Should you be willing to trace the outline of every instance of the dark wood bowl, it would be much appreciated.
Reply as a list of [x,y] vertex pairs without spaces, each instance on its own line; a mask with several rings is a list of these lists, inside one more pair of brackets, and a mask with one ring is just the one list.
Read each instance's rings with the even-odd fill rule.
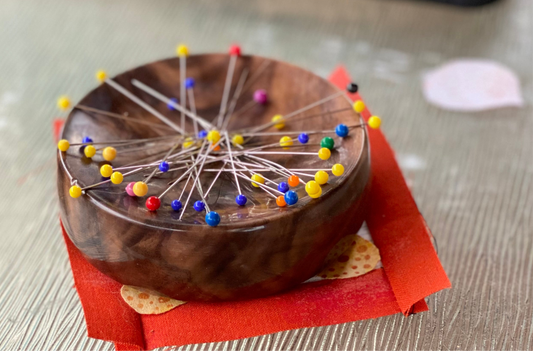
[[[364,215],[366,190],[370,176],[368,141],[365,128],[356,128],[344,139],[331,135],[335,139],[336,147],[328,161],[306,156],[280,156],[275,159],[288,168],[328,168],[337,163],[344,164],[345,172],[341,177],[331,177],[320,198],[312,199],[305,193],[303,185],[296,189],[301,200],[294,206],[279,208],[274,199],[245,181],[240,183],[249,200],[246,206],[238,207],[234,200],[237,193],[231,174],[224,175],[206,199],[212,210],[219,212],[222,220],[218,227],[206,226],[204,216],[189,208],[199,197],[194,194],[181,222],[170,206],[171,200],[179,195],[182,185],[177,186],[163,200],[158,212],[149,212],[144,205],[146,198],[129,197],[123,189],[128,182],[142,180],[142,173],[120,185],[105,184],[76,199],[69,197],[70,182],[58,156],[58,188],[63,224],[73,243],[97,269],[121,283],[153,289],[179,300],[217,301],[255,298],[272,294],[291,288],[311,277],[320,267],[328,252],[343,235],[354,233],[360,228]],[[252,74],[265,62],[270,62],[255,82],[241,94],[237,109],[251,100],[255,89],[266,89],[269,95],[269,104],[255,106],[242,116],[233,119],[228,129],[232,130],[266,123],[276,114],[286,114],[334,93],[339,90],[327,81],[305,70],[283,62],[252,56],[243,56],[238,59],[233,84],[234,90],[241,72],[247,66]],[[147,138],[175,133],[165,127],[157,128],[79,110],[74,108],[66,122],[62,138],[78,144],[84,136],[91,136],[94,141]],[[187,76],[196,78],[195,95],[198,114],[209,120],[217,117],[229,60],[229,55],[209,54],[187,57]],[[131,85],[131,79],[135,78],[168,96],[179,96],[179,58],[172,58],[141,66],[112,78],[178,124],[180,112],[169,111],[166,105]],[[341,122],[349,125],[360,123],[360,117],[351,110],[308,118],[303,117],[350,107],[352,103],[344,96],[340,96],[287,122],[284,130],[290,131],[334,129]],[[85,96],[80,104],[156,123],[160,121],[104,83]],[[101,158],[86,159],[80,149],[73,146],[64,155],[66,168],[82,187],[100,181],[99,167],[106,162]],[[120,151],[112,164],[117,167],[169,148],[170,144],[163,143],[136,152]],[[173,177],[166,175],[151,179],[149,195],[159,195]],[[322,136],[311,136],[310,145],[296,149],[316,152]],[[210,184],[213,175],[207,175],[201,179],[205,188]],[[281,182],[281,177],[271,176]],[[275,143],[280,137],[272,137]]]

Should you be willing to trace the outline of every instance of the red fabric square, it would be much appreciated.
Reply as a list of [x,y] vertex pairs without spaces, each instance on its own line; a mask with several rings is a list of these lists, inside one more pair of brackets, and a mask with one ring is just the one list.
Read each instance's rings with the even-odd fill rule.
[[[117,350],[141,350],[166,346],[223,341],[244,338],[292,329],[330,325],[371,318],[375,318],[400,312],[407,315],[428,310],[424,298],[440,290],[451,286],[431,243],[429,230],[417,208],[394,157],[393,151],[380,130],[369,130],[369,137],[371,146],[372,180],[370,207],[367,223],[375,244],[379,248],[384,268],[375,270],[365,275],[351,279],[329,280],[304,284],[297,288],[279,295],[248,301],[217,303],[190,302],[162,315],[139,315],[124,302],[120,295],[121,285],[101,273],[88,263],[63,230],[76,286],[84,311],[89,337],[115,342]],[[350,80],[344,68],[339,66],[330,77],[330,81],[342,90]],[[366,110],[362,113],[365,119],[369,118],[370,112]],[[361,98],[357,93],[350,96],[355,100]]]

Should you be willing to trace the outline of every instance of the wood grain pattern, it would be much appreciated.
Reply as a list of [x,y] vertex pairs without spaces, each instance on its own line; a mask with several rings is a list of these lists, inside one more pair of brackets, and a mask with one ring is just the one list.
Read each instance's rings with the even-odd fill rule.
[[[181,301],[214,301],[256,298],[273,294],[295,286],[313,276],[323,263],[328,252],[342,236],[360,228],[364,218],[366,197],[370,175],[370,160],[366,133],[363,128],[356,128],[345,138],[336,138],[336,147],[328,161],[322,161],[317,156],[301,157],[288,155],[268,158],[288,168],[329,168],[338,162],[346,168],[341,178],[332,176],[323,189],[322,197],[315,200],[308,196],[302,186],[295,188],[300,199],[295,206],[279,208],[271,196],[245,181],[240,183],[249,200],[246,206],[240,207],[233,202],[237,192],[232,176],[223,173],[206,199],[208,206],[221,215],[222,221],[216,228],[205,225],[202,214],[192,210],[191,205],[199,196],[190,184],[185,190],[195,194],[185,211],[181,221],[169,202],[179,197],[186,182],[179,184],[162,199],[163,205],[155,213],[147,210],[144,204],[146,198],[132,198],[125,193],[123,185],[108,184],[88,191],[87,195],[74,200],[68,194],[71,185],[58,154],[58,184],[61,216],[66,230],[73,242],[94,266],[120,283],[152,289]],[[241,95],[237,108],[247,105],[256,89],[261,88],[270,92],[268,105],[257,105],[246,113],[232,119],[227,129],[233,131],[268,123],[276,111],[292,112],[336,93],[336,89],[326,80],[295,66],[254,56],[242,56],[237,60],[236,77],[245,69],[249,70],[251,86]],[[158,136],[160,131],[128,120],[111,119],[105,116],[74,109],[65,123],[62,138],[78,144],[86,134],[96,140],[146,139]],[[194,91],[198,114],[210,122],[217,118],[230,55],[210,54],[187,57],[187,75],[196,79]],[[179,58],[173,58],[144,65],[119,75],[113,80],[177,122],[178,112],[169,113],[167,106],[132,86],[131,80],[135,78],[167,96],[179,96]],[[346,97],[340,96],[287,121],[283,131],[308,130],[311,122],[315,130],[332,129],[341,122],[350,125],[362,123]],[[159,120],[104,83],[84,97],[79,104],[119,114],[127,112],[136,118],[154,123]],[[77,146],[62,155],[67,169],[81,187],[100,181],[99,168],[103,163],[100,157],[89,159],[81,156]],[[160,157],[153,157],[155,150],[165,151],[175,144],[167,141],[161,146],[146,147],[139,151],[139,145],[131,146],[134,152],[119,148],[117,159],[112,161],[113,168],[123,166],[147,157],[150,162]],[[174,173],[154,177],[149,183],[149,196],[158,196],[178,174]],[[309,144],[292,150],[316,153],[322,135],[311,135]],[[215,176],[215,172],[201,176],[202,188],[207,189]],[[279,137],[261,137],[263,144],[278,143]],[[284,177],[268,172],[268,177],[276,182],[287,181]],[[303,117],[343,109],[348,111],[316,117]],[[261,67],[267,67],[256,78],[252,78]],[[143,179],[142,173],[125,181]],[[194,130],[189,119],[185,130]],[[219,169],[223,164],[219,162],[209,167]],[[233,91],[237,83],[237,77],[233,82]]]
[[[430,350],[533,349],[533,288],[533,240],[531,235],[533,203],[531,158],[533,126],[533,80],[532,5],[531,0],[502,0],[492,6],[466,11],[422,1],[396,1],[340,0],[324,4],[322,0],[253,2],[247,1],[159,1],[78,2],[55,0],[49,2],[5,0],[1,2],[0,20],[5,30],[0,32],[0,41],[6,49],[0,56],[0,165],[2,172],[1,193],[0,288],[0,350],[113,350],[110,343],[87,338],[81,308],[76,295],[58,223],[51,118],[60,115],[53,106],[58,95],[67,93],[77,102],[94,84],[93,72],[102,67],[112,74],[172,54],[177,42],[188,42],[193,52],[225,51],[232,41],[239,41],[245,52],[287,60],[325,76],[339,63],[345,63],[373,112],[384,117],[383,129],[394,148],[421,210],[438,241],[439,255],[454,287],[429,299],[430,311],[406,319],[401,315],[328,327],[303,329],[236,341],[185,347],[181,350]],[[468,114],[441,111],[426,104],[420,91],[420,73],[455,57],[485,57],[499,61],[519,73],[527,105],[522,109],[506,109]]]

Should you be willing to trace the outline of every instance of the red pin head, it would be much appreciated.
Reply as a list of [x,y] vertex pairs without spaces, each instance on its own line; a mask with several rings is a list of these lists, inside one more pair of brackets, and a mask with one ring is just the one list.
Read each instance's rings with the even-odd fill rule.
[[149,211],[156,211],[160,206],[161,202],[159,198],[155,196],[150,196],[146,201],[146,206]]
[[232,45],[229,50],[229,54],[233,56],[241,56],[241,50],[240,46],[236,45]]

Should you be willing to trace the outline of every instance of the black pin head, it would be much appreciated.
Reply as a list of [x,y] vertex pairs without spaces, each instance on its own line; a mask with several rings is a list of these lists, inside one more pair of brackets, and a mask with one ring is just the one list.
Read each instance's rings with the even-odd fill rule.
[[352,82],[348,84],[346,89],[347,89],[348,92],[352,93],[356,93],[358,90],[358,85]]

